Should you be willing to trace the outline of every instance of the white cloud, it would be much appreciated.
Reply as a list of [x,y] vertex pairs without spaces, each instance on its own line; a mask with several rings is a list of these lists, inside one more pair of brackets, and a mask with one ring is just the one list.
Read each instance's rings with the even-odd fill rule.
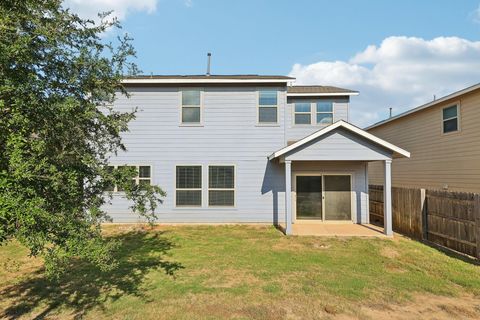
[[193,6],[193,0],[184,0],[184,5],[189,8]]
[[64,7],[69,8],[83,18],[88,18],[98,22],[98,18],[97,14],[100,12],[105,12],[113,10],[113,16],[116,16],[119,20],[123,20],[130,13],[135,11],[139,12],[143,11],[149,13],[155,12],[156,8],[157,0],[64,0]]
[[296,84],[318,84],[339,86],[359,90],[360,96],[352,97],[351,104],[351,122],[364,126],[383,119],[388,115],[388,108],[392,107],[395,114],[432,100],[434,94],[439,97],[480,81],[480,41],[471,41],[456,37],[440,37],[430,40],[412,37],[387,37],[379,46],[371,45],[355,55],[348,61],[322,61],[308,65],[295,64],[289,74],[297,78]]

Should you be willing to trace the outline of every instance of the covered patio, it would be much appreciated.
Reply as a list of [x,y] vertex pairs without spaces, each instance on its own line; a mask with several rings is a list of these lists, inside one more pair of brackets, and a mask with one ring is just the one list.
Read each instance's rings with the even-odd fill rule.
[[[286,235],[364,236],[392,236],[391,171],[392,157],[410,157],[408,152],[344,121],[339,121],[269,155],[269,160],[284,166],[285,178],[285,220],[282,226]],[[368,190],[368,163],[373,161],[382,161],[384,165],[384,229],[369,225]]]
[[[316,236],[339,237],[381,237],[379,238],[387,237],[383,231],[383,228],[375,225],[367,224],[341,223],[327,223],[305,224],[297,224],[292,224],[292,235],[305,236]],[[285,233],[285,226],[284,224],[280,226]]]

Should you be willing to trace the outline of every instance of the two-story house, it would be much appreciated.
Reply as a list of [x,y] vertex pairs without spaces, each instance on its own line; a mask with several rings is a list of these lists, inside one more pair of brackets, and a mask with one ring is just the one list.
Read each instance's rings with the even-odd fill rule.
[[[368,223],[368,161],[383,161],[386,179],[386,206],[389,207],[389,183],[392,157],[409,156],[409,153],[354,126],[349,123],[349,100],[358,92],[329,86],[292,86],[293,78],[283,76],[238,75],[196,75],[192,76],[142,76],[124,79],[123,84],[130,94],[129,98],[119,95],[114,106],[117,110],[126,111],[138,108],[137,118],[130,123],[129,132],[122,137],[128,150],[111,159],[112,166],[136,166],[138,171],[137,183],[151,183],[161,186],[167,193],[164,203],[157,210],[158,222],[219,223],[236,223],[265,222],[285,225],[287,233],[292,233],[292,224],[334,222]],[[106,209],[115,222],[135,222],[137,218],[130,213],[129,204],[122,196],[121,190],[115,189],[113,201]],[[391,234],[391,210],[387,209],[386,223],[385,233]]]
[[[397,187],[422,188],[460,192],[480,192],[480,84],[476,84],[432,101],[402,113],[369,126],[366,130],[371,133],[407,149],[412,152],[412,158],[399,159],[394,162],[394,170],[392,171],[393,185]],[[377,163],[371,163],[369,172],[370,183],[379,185],[383,184],[383,170]]]

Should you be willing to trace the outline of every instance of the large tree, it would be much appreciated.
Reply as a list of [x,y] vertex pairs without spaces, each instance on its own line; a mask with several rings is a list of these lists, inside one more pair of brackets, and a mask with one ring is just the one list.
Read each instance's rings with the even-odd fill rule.
[[113,43],[105,41],[105,31],[111,36],[120,25],[113,19],[96,22],[83,19],[63,8],[60,0],[0,0],[0,244],[16,239],[29,248],[31,255],[44,257],[47,272],[52,275],[59,274],[72,258],[85,260],[103,269],[111,268],[115,263],[111,257],[112,244],[102,238],[100,226],[108,217],[102,209],[109,198],[105,192],[113,184],[120,185],[133,204],[131,209],[151,221],[155,218],[154,210],[165,194],[158,186],[138,186],[130,182],[135,170],[112,170],[108,166],[109,158],[125,148],[120,135],[128,129],[128,122],[135,118],[135,111],[120,114],[111,107],[116,95],[127,94],[120,83],[123,76],[138,71],[132,60],[135,54],[131,41],[127,36],[117,38]]

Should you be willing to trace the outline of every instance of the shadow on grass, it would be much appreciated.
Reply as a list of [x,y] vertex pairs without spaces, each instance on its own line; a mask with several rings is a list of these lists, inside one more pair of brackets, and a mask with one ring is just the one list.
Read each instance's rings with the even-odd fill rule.
[[0,313],[0,318],[13,319],[29,314],[36,309],[45,308],[42,312],[35,317],[35,319],[43,319],[58,308],[64,307],[73,311],[76,318],[81,318],[85,312],[95,307],[102,307],[105,302],[117,300],[125,294],[140,297],[144,297],[141,286],[147,273],[153,270],[162,270],[168,275],[174,277],[176,271],[184,267],[179,263],[164,260],[164,257],[175,245],[160,232],[142,232],[138,231],[110,237],[120,243],[115,255],[119,266],[110,272],[102,272],[95,268],[81,263],[72,265],[70,270],[58,280],[52,281],[46,278],[42,270],[38,270],[27,279],[6,288],[0,292],[2,299],[11,300],[11,306]]
[[480,265],[480,260],[476,258],[471,256],[454,250],[435,243],[428,240],[417,240],[426,245],[443,253],[448,256],[452,258],[454,258],[473,265]]

